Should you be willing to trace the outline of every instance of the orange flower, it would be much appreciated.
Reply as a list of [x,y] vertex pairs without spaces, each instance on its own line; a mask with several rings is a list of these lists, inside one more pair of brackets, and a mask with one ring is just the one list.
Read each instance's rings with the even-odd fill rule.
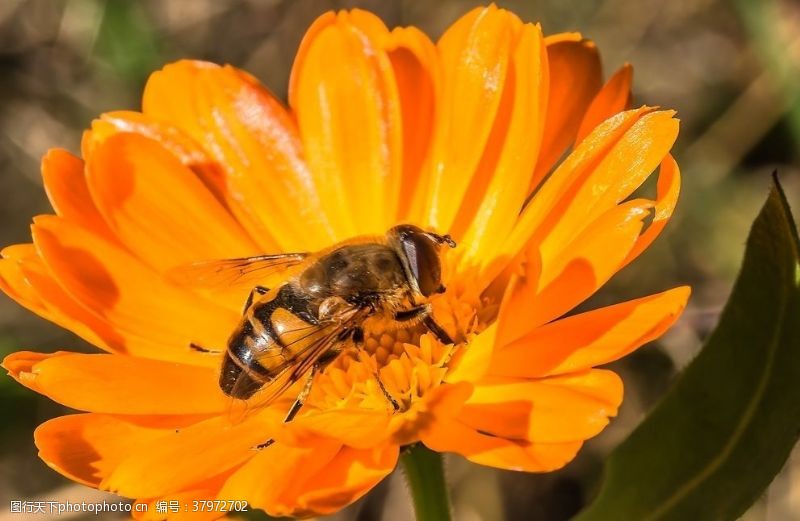
[[[28,309],[78,334],[108,354],[12,353],[2,364],[18,382],[71,408],[89,412],[52,419],[36,429],[35,440],[45,463],[72,480],[143,501],[196,498],[244,500],[275,515],[330,513],[359,498],[394,469],[400,447],[420,441],[436,451],[454,452],[482,465],[537,472],[560,468],[615,415],[622,398],[622,384],[615,372],[593,368],[623,356],[662,334],[677,319],[690,293],[687,287],[564,317],[652,243],[672,214],[680,185],[679,169],[669,153],[679,129],[672,112],[645,107],[626,111],[632,74],[626,65],[603,86],[596,46],[574,33],[543,37],[540,28],[492,6],[473,10],[450,27],[436,45],[415,28],[388,30],[374,15],[361,11],[324,14],[311,26],[300,47],[291,76],[288,110],[246,72],[192,60],[175,63],[152,75],[145,89],[142,112],[105,113],[84,135],[81,160],[62,150],[50,151],[41,164],[45,185],[56,214],[34,218],[32,243],[4,248],[0,269],[3,290]],[[447,292],[432,299],[435,317],[459,343],[446,347],[421,330],[371,331],[360,357],[342,356],[317,377],[306,405],[291,424],[280,421],[296,391],[240,423],[230,424],[225,413],[228,401],[217,385],[220,357],[194,351],[189,345],[222,346],[237,323],[245,295],[210,292],[178,284],[166,275],[171,267],[192,261],[287,251],[313,251],[359,234],[380,234],[401,221],[452,234],[460,244],[444,258]],[[657,194],[652,200],[633,193],[659,167]],[[375,370],[403,407],[395,413],[371,375]],[[261,451],[252,448],[271,437],[278,441]]]

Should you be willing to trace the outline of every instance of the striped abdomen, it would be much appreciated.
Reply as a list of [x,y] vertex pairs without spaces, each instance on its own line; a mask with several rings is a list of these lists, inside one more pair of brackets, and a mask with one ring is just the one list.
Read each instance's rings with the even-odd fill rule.
[[276,378],[278,374],[295,360],[304,347],[308,345],[308,340],[317,338],[313,333],[318,321],[312,312],[308,300],[298,297],[291,287],[287,285],[281,288],[271,300],[256,302],[246,310],[242,322],[230,337],[223,361],[219,384],[224,393],[234,398],[245,400]]

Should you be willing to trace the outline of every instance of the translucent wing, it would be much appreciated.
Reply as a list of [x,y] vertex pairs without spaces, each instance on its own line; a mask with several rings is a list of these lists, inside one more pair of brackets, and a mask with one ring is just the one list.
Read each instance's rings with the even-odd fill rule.
[[309,257],[311,253],[288,253],[219,260],[201,261],[178,266],[169,270],[168,277],[177,282],[195,287],[208,288],[223,288],[240,287],[250,289],[258,285],[273,286],[275,281],[274,277],[286,278],[292,270]]
[[[231,399],[229,417],[233,423],[237,423],[249,415],[273,403],[285,393],[289,388],[302,379],[323,356],[338,348],[349,337],[348,333],[366,317],[367,311],[353,306],[348,306],[320,324],[298,327],[289,331],[284,331],[281,335],[285,345],[283,349],[268,348],[261,352],[254,353],[254,358],[263,364],[272,368],[273,379],[248,400]],[[232,388],[232,395],[241,395],[247,386],[253,384],[247,373],[243,373]],[[270,364],[269,360],[275,357],[284,358],[279,365]]]

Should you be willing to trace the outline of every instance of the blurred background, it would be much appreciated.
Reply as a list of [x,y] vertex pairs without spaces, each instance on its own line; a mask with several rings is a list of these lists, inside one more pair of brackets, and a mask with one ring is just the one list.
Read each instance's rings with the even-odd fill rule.
[[[638,422],[670,384],[677,371],[689,361],[717,320],[741,261],[747,230],[769,189],[769,174],[777,168],[796,213],[800,212],[800,3],[793,0],[600,0],[498,1],[528,21],[541,21],[546,33],[577,30],[596,41],[602,54],[606,77],[628,60],[634,65],[634,104],[654,104],[677,109],[682,125],[675,153],[683,172],[684,186],[676,215],[665,233],[649,251],[619,275],[589,304],[594,307],[684,284],[693,285],[693,298],[680,323],[662,340],[613,365],[626,381],[626,399],[619,418],[562,471],[545,475],[528,475],[482,468],[448,456],[447,467],[457,520],[501,519],[566,520],[593,496],[604,457]],[[479,2],[454,0],[437,1],[181,0],[122,1],[82,0],[0,0],[0,246],[29,241],[28,224],[34,215],[50,212],[39,174],[39,159],[49,147],[63,147],[78,153],[81,131],[102,111],[139,108],[140,92],[149,73],[172,60],[188,57],[233,64],[254,74],[279,97],[285,97],[290,66],[304,29],[323,11],[358,6],[374,11],[390,26],[413,24],[435,38],[458,17]],[[8,506],[11,499],[93,501],[106,495],[74,484],[48,469],[37,457],[31,434],[37,424],[65,412],[61,407],[17,385],[10,378],[0,377],[0,521],[13,518]],[[19,349],[93,351],[93,347],[31,314],[0,294],[0,356]],[[746,521],[800,519],[800,451],[746,517]],[[333,518],[408,520],[412,515],[401,476],[395,474],[363,500]],[[94,518],[93,514],[72,514],[73,519]],[[266,518],[248,513],[247,519]]]

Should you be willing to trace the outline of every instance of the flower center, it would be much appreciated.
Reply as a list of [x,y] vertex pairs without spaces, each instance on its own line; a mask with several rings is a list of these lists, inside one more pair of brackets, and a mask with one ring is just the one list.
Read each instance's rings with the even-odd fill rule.
[[466,348],[464,343],[467,335],[485,327],[478,318],[479,305],[477,299],[464,298],[463,294],[448,291],[431,299],[434,320],[455,339],[456,345],[443,345],[421,324],[414,324],[408,327],[399,327],[398,323],[372,317],[364,323],[364,343],[358,348],[348,349],[318,376],[307,403],[311,407],[321,409],[344,407],[368,408],[394,411],[393,401],[399,406],[399,411],[406,411],[427,392],[441,384],[448,370],[448,363],[458,349]]

